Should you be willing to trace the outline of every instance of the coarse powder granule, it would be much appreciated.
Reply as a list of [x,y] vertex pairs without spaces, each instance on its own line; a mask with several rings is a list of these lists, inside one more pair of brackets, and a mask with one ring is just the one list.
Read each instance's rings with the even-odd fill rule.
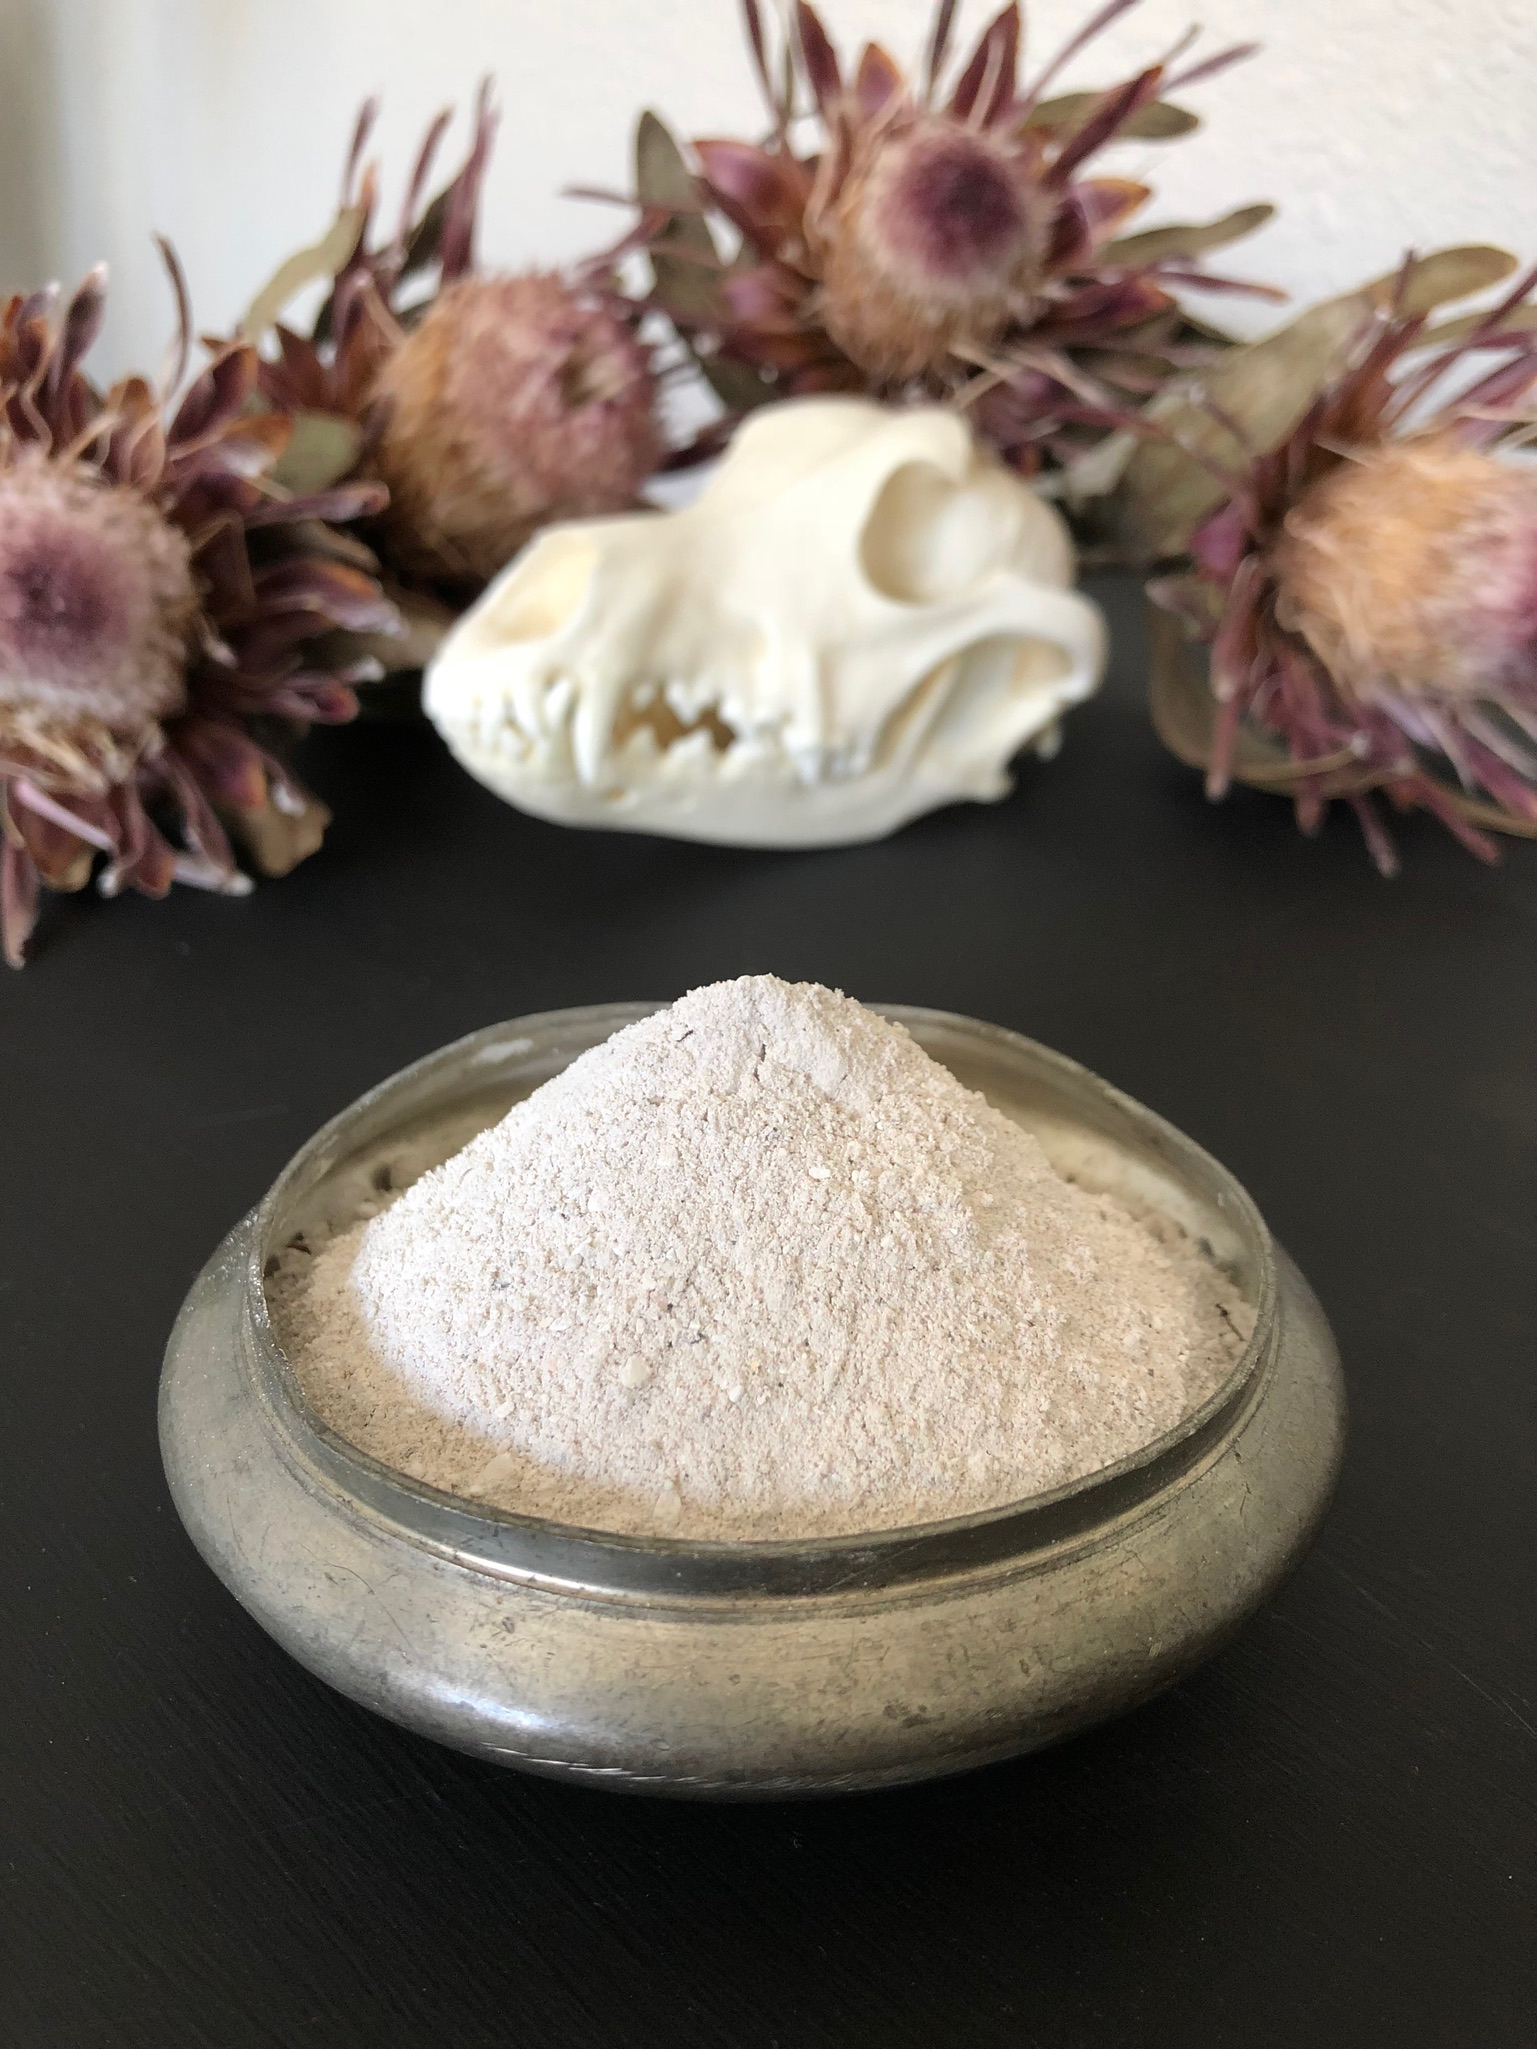
[[313,1406],[338,1433],[390,1466],[459,1495],[589,1528],[707,1538],[785,1538],[888,1528],[996,1506],[1081,1477],[1140,1448],[1176,1424],[1226,1376],[1253,1323],[1235,1287],[1172,1225],[1144,1221],[1055,1173],[1039,1142],[928,1057],[907,1032],[830,989],[757,975],[700,989],[588,1052],[378,1214],[307,1255],[293,1254],[270,1285],[278,1329]]

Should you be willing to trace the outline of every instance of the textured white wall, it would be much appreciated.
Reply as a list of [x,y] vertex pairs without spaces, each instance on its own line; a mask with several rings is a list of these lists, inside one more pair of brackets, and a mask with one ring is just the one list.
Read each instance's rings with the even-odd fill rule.
[[[610,231],[608,212],[558,197],[563,184],[626,182],[629,131],[637,109],[651,103],[684,132],[752,132],[758,112],[732,0],[145,0],[0,0],[0,285],[78,274],[101,256],[112,264],[115,302],[101,366],[157,360],[169,310],[147,243],[156,226],[181,249],[205,328],[228,324],[275,262],[329,219],[352,110],[371,89],[387,98],[379,139],[397,181],[426,117],[445,100],[466,105],[481,70],[495,72],[505,113],[485,214],[484,252],[505,264],[577,254]],[[1206,43],[1261,39],[1263,55],[1188,97],[1207,120],[1200,134],[1167,149],[1127,148],[1119,167],[1159,179],[1158,217],[1193,217],[1259,196],[1282,203],[1282,219],[1231,260],[1309,299],[1390,266],[1404,246],[1488,238],[1537,257],[1537,4],[1528,0],[1260,0],[1145,0],[1078,63],[1074,82],[1100,85],[1159,52],[1201,11]],[[921,44],[930,0],[828,0],[826,15],[845,47],[873,32],[904,58]],[[1030,10],[1031,47],[1039,60],[1087,15],[1087,0],[1038,0]],[[974,31],[992,8],[975,0],[962,19]]]

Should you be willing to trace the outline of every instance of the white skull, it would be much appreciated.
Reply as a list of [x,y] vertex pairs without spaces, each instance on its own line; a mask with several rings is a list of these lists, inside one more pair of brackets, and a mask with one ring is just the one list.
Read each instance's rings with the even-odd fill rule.
[[1009,791],[1008,762],[1027,742],[1053,752],[1061,713],[1094,691],[1104,664],[1104,628],[1096,608],[1072,590],[1072,546],[1057,514],[977,447],[960,416],[939,408],[890,410],[862,400],[815,398],[768,407],[748,418],[704,492],[686,509],[562,523],[541,532],[447,637],[426,675],[425,707],[461,763],[496,792],[527,811],[565,823],[627,828],[737,845],[815,845],[875,839],[922,812],[959,798],[995,800]]

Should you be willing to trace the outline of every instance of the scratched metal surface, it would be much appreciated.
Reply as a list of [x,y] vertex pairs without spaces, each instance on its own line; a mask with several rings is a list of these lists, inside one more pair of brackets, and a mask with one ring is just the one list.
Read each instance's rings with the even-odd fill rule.
[[[1139,709],[1139,633],[1126,596],[1115,591],[1121,666],[1104,698],[1073,719],[1065,753],[1000,809],[951,811],[878,848],[783,858],[567,833],[517,817],[454,773],[426,734],[389,728],[325,736],[308,769],[341,816],[325,855],[250,901],[58,906],[34,967],[0,982],[0,2037],[5,2049],[246,2049],[246,2045],[568,2049],[1000,2049],[1028,2044],[1527,2045],[1537,2004],[1537,1288],[1537,846],[1488,875],[1426,827],[1404,830],[1405,876],[1379,883],[1343,821],[1306,846],[1274,800],[1248,795],[1209,813],[1187,773],[1161,757]],[[672,1808],[508,1776],[406,1735],[329,1692],[270,1643],[199,1562],[168,1505],[155,1447],[155,1379],[170,1318],[211,1247],[321,1119],[413,1056],[501,1015],[683,987],[756,968],[995,1019],[1062,1048],[1173,1119],[1236,1171],[1317,1288],[1341,1341],[1353,1409],[1341,1494],[1317,1549],[1278,1602],[1208,1668],[1128,1720],[1039,1757],[926,1789],[797,1808]]]

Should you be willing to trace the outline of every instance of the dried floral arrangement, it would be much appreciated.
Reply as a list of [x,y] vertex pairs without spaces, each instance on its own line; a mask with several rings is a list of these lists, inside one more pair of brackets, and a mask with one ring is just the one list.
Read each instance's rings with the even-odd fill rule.
[[[1335,799],[1354,810],[1377,868],[1391,875],[1399,859],[1378,803],[1430,812],[1481,860],[1498,858],[1490,831],[1537,834],[1537,468],[1510,456],[1537,426],[1537,270],[1521,277],[1489,310],[1430,325],[1435,309],[1508,276],[1516,260],[1497,249],[1465,248],[1406,263],[1396,275],[1313,309],[1278,335],[1231,354],[1201,391],[1162,410],[1167,441],[1143,446],[1126,469],[1120,507],[1128,538],[1147,553],[1179,558],[1149,585],[1170,620],[1157,635],[1152,709],[1161,735],[1179,757],[1203,768],[1213,799],[1237,780],[1290,795],[1302,830],[1315,832]],[[1176,620],[1210,653],[1197,663]]]
[[[1206,273],[1201,259],[1271,216],[1259,203],[1204,224],[1129,231],[1151,188],[1096,166],[1112,142],[1176,139],[1197,125],[1169,96],[1249,55],[1248,45],[1186,63],[1189,43],[1102,92],[1053,92],[1065,67],[1138,1],[1108,0],[1033,79],[1022,75],[1018,0],[952,62],[957,0],[939,0],[919,76],[871,42],[848,67],[807,0],[772,39],[760,0],[742,0],[748,47],[769,108],[765,137],[678,142],[653,113],[640,118],[632,229],[573,271],[488,272],[476,260],[477,219],[498,116],[483,86],[464,162],[427,198],[451,114],[430,124],[390,233],[380,232],[375,101],[357,118],[332,227],[285,262],[194,376],[187,287],[166,245],[179,328],[165,377],[93,385],[83,365],[103,322],[103,273],[93,273],[61,310],[54,290],[12,298],[0,323],[0,939],[19,966],[45,889],[164,894],[175,880],[241,895],[255,872],[280,875],[319,845],[329,816],[284,763],[285,738],[356,713],[356,685],[426,663],[455,614],[549,521],[628,509],[656,470],[717,451],[753,407],[817,391],[955,404],[1010,466],[1066,500],[1119,555],[1155,565],[1154,723],[1219,797],[1236,780],[1288,793],[1307,832],[1343,799],[1384,873],[1397,861],[1379,803],[1431,812],[1480,858],[1496,857],[1490,831],[1537,833],[1537,470],[1521,464],[1537,389],[1537,272],[1486,311],[1432,325],[1436,309],[1508,279],[1516,259],[1481,248],[1440,251],[1242,346],[1188,312],[1190,291],[1276,292]],[[704,377],[724,414],[684,447],[668,449],[658,395],[673,374]],[[303,331],[286,316],[306,290],[319,305]],[[628,289],[643,251],[650,286]]]
[[[362,108],[348,152],[339,213],[321,242],[290,257],[256,299],[242,324],[242,336],[265,349],[259,387],[269,403],[299,417],[313,462],[312,485],[351,477],[377,480],[389,489],[388,508],[359,533],[411,631],[399,646],[373,649],[391,667],[420,667],[453,617],[545,522],[628,508],[662,456],[655,378],[634,309],[614,288],[613,272],[625,249],[604,251],[572,274],[484,272],[474,255],[480,197],[498,121],[487,86],[482,86],[466,160],[434,198],[423,201],[452,112],[436,116],[417,155],[392,234],[376,239],[380,172],[365,156],[379,111],[375,100]],[[325,293],[309,332],[299,334],[280,317],[300,290],[319,281]]]
[[1256,203],[1202,225],[1124,232],[1152,194],[1147,184],[1088,171],[1092,160],[1117,140],[1170,140],[1198,124],[1166,95],[1224,70],[1253,49],[1243,45],[1179,69],[1190,40],[1109,91],[1047,95],[1066,65],[1139,0],[1109,0],[1030,83],[1021,79],[1022,13],[1010,0],[958,66],[950,63],[957,0],[939,0],[921,81],[912,80],[873,42],[847,71],[815,9],[799,0],[781,48],[772,48],[759,0],[743,0],[748,43],[769,110],[767,140],[696,139],[685,153],[655,114],[643,115],[636,138],[637,196],[645,214],[654,281],[646,303],[660,310],[728,411],[699,444],[708,453],[749,407],[805,392],[850,391],[891,399],[949,400],[970,409],[976,430],[1025,475],[1079,464],[1095,438],[1225,339],[1189,316],[1178,295],[1189,290],[1280,294],[1206,273],[1202,255],[1259,227],[1274,210]]
[[293,422],[283,411],[251,411],[260,373],[255,349],[239,341],[212,346],[209,363],[187,382],[192,327],[185,284],[171,251],[161,244],[177,300],[179,332],[161,383],[130,375],[102,393],[81,367],[104,320],[104,272],[94,271],[59,312],[53,290],[12,297],[0,322],[0,937],[7,962],[19,967],[38,915],[41,889],[80,890],[104,854],[97,887],[163,897],[175,880],[235,895],[249,890],[232,839],[261,874],[283,874],[319,844],[329,815],[274,751],[285,736],[355,714],[354,684],[377,671],[367,664],[338,667],[316,655],[316,637],[331,629],[388,632],[396,617],[373,577],[353,562],[334,524],[380,509],[383,489],[365,481],[298,493],[279,481]]

